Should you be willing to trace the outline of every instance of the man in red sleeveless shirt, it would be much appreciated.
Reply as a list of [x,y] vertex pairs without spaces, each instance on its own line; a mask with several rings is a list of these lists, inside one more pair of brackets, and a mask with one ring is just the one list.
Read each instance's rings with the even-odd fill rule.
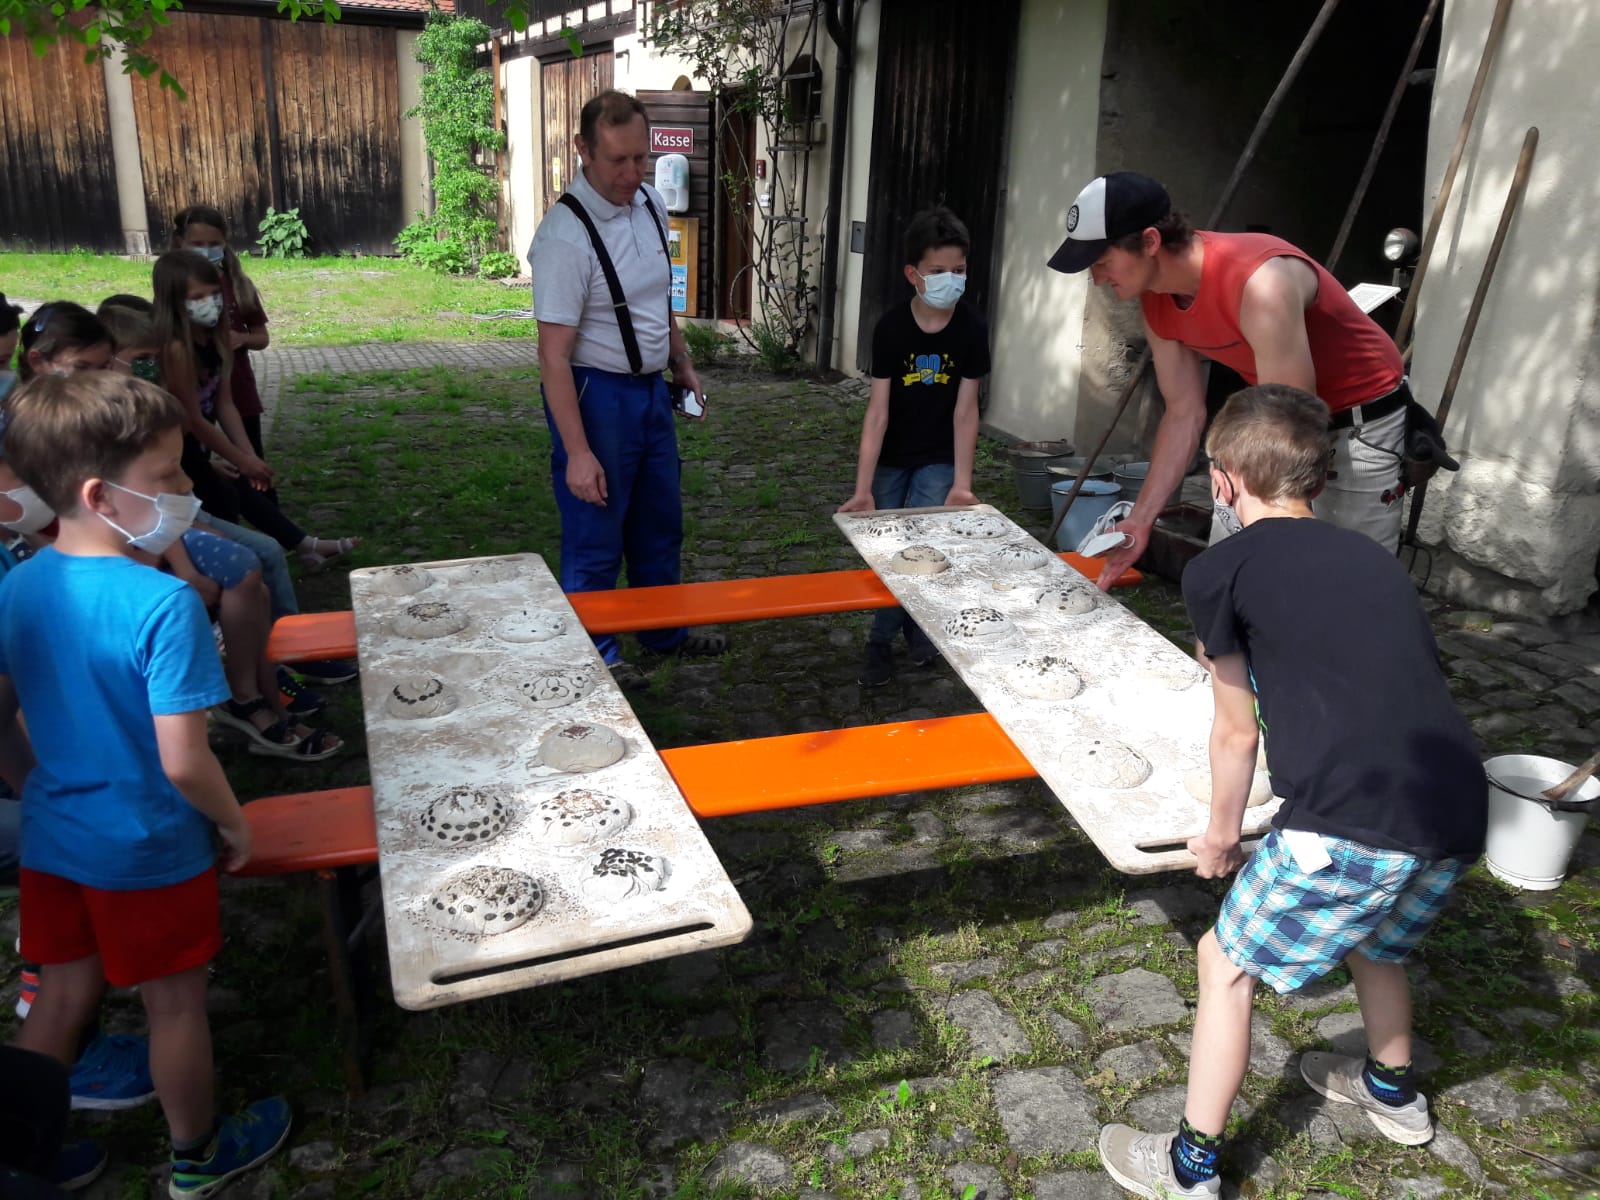
[[[1138,298],[1166,411],[1158,427],[1148,479],[1132,512],[1118,527],[1134,539],[1132,545],[1107,556],[1099,584],[1105,588],[1143,553],[1156,517],[1194,457],[1206,420],[1204,359],[1215,360],[1239,372],[1249,384],[1281,382],[1321,397],[1333,413],[1330,434],[1335,454],[1326,489],[1312,504],[1318,518],[1366,533],[1392,551],[1397,549],[1401,523],[1400,474],[1408,394],[1401,355],[1387,334],[1366,315],[1322,266],[1287,241],[1266,235],[1194,231],[1158,182],[1133,172],[1118,172],[1098,178],[1080,193],[1067,216],[1067,237],[1048,265],[1067,274],[1089,270],[1095,284],[1109,284],[1119,299]],[[1232,512],[1218,505],[1212,541],[1240,528]]]

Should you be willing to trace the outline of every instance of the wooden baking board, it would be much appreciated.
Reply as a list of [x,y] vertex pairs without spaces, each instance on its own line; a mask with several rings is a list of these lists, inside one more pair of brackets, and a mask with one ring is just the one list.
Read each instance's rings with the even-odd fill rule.
[[[1206,828],[1210,805],[1194,798],[1184,780],[1193,772],[1209,786],[1208,746],[1213,707],[1209,678],[1194,660],[989,505],[835,514],[835,521],[869,565],[933,641],[1114,867],[1132,875],[1193,867],[1185,842]],[[1130,787],[1097,786],[1083,780],[1087,752],[1109,754],[1111,742],[1130,748],[1150,764],[1148,778]],[[1062,659],[1083,685],[1070,699],[1038,699],[1023,684],[1041,654]],[[889,566],[896,551],[913,544],[932,546],[949,560],[948,570],[932,575],[902,574]],[[963,609],[990,609],[1004,617],[995,636],[967,638],[954,635],[945,624]],[[1064,588],[1092,608],[1076,616],[1039,603],[1040,594]],[[1275,799],[1245,812],[1245,837],[1263,834],[1280,803]],[[1031,566],[999,552],[1014,547],[1039,561]],[[990,536],[962,536],[961,528],[990,530]]]
[[[491,995],[741,941],[752,920],[697,822],[546,565],[538,555],[523,554],[351,571],[392,981],[397,1003],[412,1010]],[[509,869],[537,880],[543,903],[525,923],[506,932],[467,934],[451,929],[454,919],[432,905],[441,883],[474,868]],[[632,820],[581,848],[557,847],[537,805],[571,789],[592,789],[629,805]],[[608,725],[626,740],[626,755],[613,765],[585,773],[559,772],[540,761],[539,744],[547,733],[580,722]],[[424,816],[436,799],[458,787],[487,790],[503,802],[504,829],[488,840],[424,828]],[[597,855],[605,848],[636,850],[666,860],[665,881],[659,889],[610,903],[590,894]],[[397,717],[389,703],[398,680],[435,677],[455,696],[454,709],[433,717]],[[556,669],[586,672],[594,690],[559,707],[537,708],[523,693],[529,682]],[[467,618],[460,632],[420,639],[397,633],[395,622],[410,606],[441,603]],[[544,642],[507,641],[501,622],[558,615],[565,628]],[[506,905],[477,905],[477,918]],[[391,593],[424,582],[414,594]]]

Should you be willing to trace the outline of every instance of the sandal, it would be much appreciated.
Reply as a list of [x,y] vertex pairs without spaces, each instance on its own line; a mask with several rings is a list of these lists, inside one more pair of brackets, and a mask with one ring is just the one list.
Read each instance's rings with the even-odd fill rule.
[[362,539],[358,537],[345,537],[334,539],[326,539],[313,536],[312,543],[329,542],[335,546],[334,551],[322,552],[313,548],[296,550],[302,565],[308,572],[314,573],[324,568],[328,563],[353,551]]
[[[252,743],[248,748],[250,753],[262,756],[278,757],[305,762],[321,761],[337,753],[344,746],[330,731],[323,729],[310,729],[306,734],[298,736],[298,740],[292,743],[279,742],[270,744]],[[282,726],[290,726],[289,720],[278,723]]]
[[[304,739],[303,735],[293,734],[293,721],[288,718],[277,720],[265,727],[258,726],[251,718],[262,712],[273,712],[266,700],[259,696],[244,704],[230,699],[212,709],[213,718],[220,723],[244,733],[249,737],[251,752],[276,753],[293,752]],[[292,741],[284,741],[286,733],[292,737]]]

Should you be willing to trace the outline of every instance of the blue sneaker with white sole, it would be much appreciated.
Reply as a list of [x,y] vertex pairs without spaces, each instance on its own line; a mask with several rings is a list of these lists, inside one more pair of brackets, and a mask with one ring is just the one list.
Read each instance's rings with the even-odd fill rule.
[[51,1184],[63,1191],[78,1191],[86,1188],[102,1174],[108,1164],[108,1155],[98,1142],[85,1140],[64,1144],[59,1151],[51,1175]]
[[285,1098],[278,1096],[253,1103],[241,1114],[225,1118],[202,1158],[180,1158],[174,1153],[168,1195],[176,1200],[213,1195],[230,1179],[258,1165],[276,1153],[288,1136],[292,1120],[290,1106]]
[[73,1066],[70,1075],[71,1106],[73,1110],[114,1111],[136,1107],[154,1098],[155,1090],[149,1068],[149,1047],[145,1037],[101,1034],[92,1041]]

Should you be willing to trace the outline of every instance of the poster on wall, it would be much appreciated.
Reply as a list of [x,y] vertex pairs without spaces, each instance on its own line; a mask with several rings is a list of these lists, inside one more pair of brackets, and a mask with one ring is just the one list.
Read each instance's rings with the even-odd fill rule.
[[699,217],[669,216],[667,241],[671,276],[670,290],[672,311],[679,316],[699,317],[698,306]]

